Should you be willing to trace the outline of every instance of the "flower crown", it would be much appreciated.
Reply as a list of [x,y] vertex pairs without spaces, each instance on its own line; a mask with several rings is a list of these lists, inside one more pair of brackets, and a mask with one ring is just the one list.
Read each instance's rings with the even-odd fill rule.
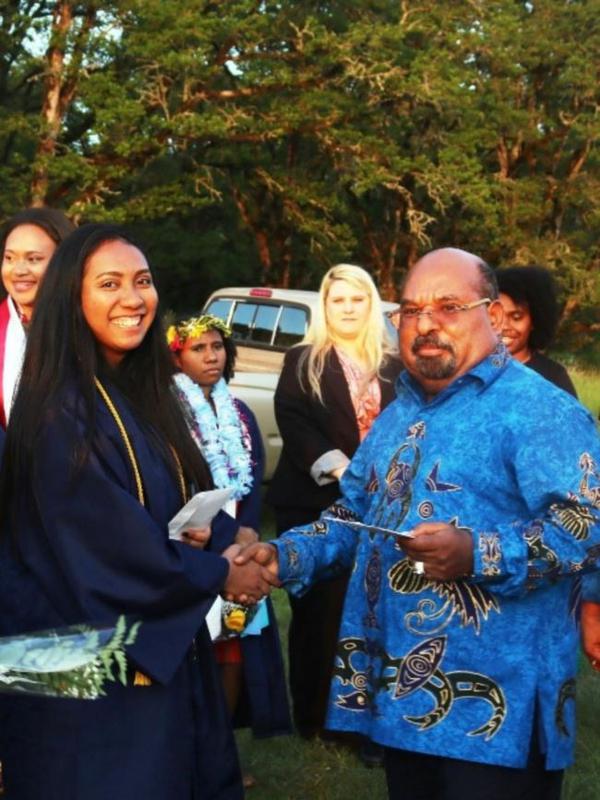
[[198,338],[211,329],[220,331],[225,338],[231,337],[232,333],[231,329],[221,318],[208,314],[197,317],[193,317],[174,325],[169,326],[166,333],[167,342],[170,349],[174,352],[182,350],[187,339],[194,338]]

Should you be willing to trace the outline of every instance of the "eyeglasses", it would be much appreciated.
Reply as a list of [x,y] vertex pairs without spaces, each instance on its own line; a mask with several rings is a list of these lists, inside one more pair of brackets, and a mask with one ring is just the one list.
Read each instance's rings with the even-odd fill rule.
[[436,322],[442,323],[452,322],[455,316],[462,312],[468,311],[475,308],[483,305],[487,305],[493,302],[490,298],[483,298],[473,302],[461,304],[447,301],[432,305],[429,309],[414,305],[407,304],[400,307],[399,312],[399,325],[416,323],[420,316],[426,315]]

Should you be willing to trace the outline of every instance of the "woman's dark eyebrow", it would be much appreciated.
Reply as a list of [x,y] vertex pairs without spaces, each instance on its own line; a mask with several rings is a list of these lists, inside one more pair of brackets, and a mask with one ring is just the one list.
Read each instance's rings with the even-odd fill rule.
[[[108,276],[115,277],[122,277],[124,273],[119,270],[106,270],[97,275],[96,278]],[[142,274],[147,274],[151,275],[151,271],[150,268],[139,269],[135,274],[135,278]]]

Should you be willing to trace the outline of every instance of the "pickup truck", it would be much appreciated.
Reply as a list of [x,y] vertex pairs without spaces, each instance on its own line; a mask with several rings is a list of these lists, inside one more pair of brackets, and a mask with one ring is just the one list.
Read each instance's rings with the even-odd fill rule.
[[[230,383],[232,393],[244,401],[256,415],[265,448],[265,480],[269,480],[276,466],[282,446],[281,437],[275,420],[273,398],[286,350],[303,339],[318,301],[318,293],[314,291],[269,288],[227,287],[216,291],[206,301],[203,311],[222,318],[232,329],[232,335],[237,347],[237,358],[235,375]],[[396,330],[387,316],[398,309],[397,303],[382,302],[383,308],[391,335],[396,338]]]

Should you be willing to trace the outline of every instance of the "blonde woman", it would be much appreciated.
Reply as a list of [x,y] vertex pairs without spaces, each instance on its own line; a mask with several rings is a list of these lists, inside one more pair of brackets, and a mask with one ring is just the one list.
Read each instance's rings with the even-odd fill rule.
[[[275,396],[275,413],[283,441],[282,453],[268,492],[267,501],[274,507],[278,534],[295,526],[311,522],[339,496],[339,480],[358,446],[383,408],[393,399],[395,379],[400,371],[400,363],[393,354],[393,344],[387,337],[379,295],[370,275],[358,266],[341,264],[331,268],[323,278],[319,293],[319,303],[304,341],[287,352]],[[332,665],[347,580],[345,576],[316,586],[301,598],[290,598],[292,613],[289,635],[290,683],[296,727],[301,735],[309,737],[323,733]]]

